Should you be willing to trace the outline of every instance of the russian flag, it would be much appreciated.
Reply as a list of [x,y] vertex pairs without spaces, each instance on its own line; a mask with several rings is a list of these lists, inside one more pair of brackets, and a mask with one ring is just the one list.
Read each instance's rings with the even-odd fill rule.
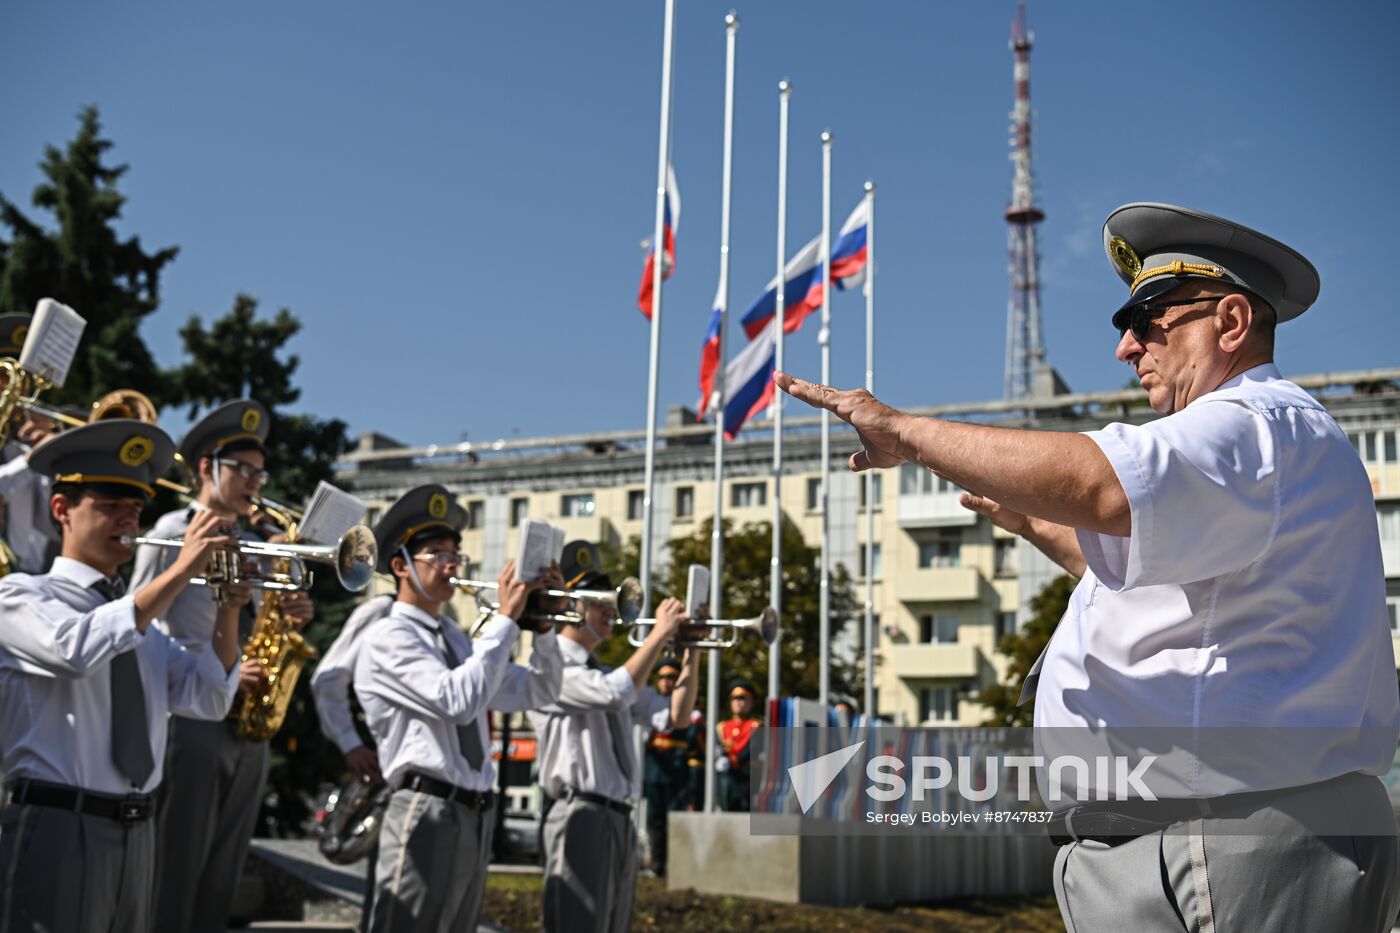
[[726,399],[723,410],[725,439],[732,441],[747,421],[772,403],[774,390],[773,375],[776,364],[776,335],[774,326],[769,326],[745,347],[743,351],[727,364],[725,375]]
[[723,301],[722,291],[717,291],[712,307],[712,311],[707,328],[701,356],[699,376],[700,397],[698,411],[701,418],[705,416],[713,400],[714,384],[714,377],[719,365],[721,327],[722,323]]
[[831,279],[839,290],[844,290],[858,286],[864,282],[868,257],[867,241],[868,221],[868,200],[863,198],[842,227],[832,248],[831,265]]
[[[662,280],[669,279],[674,271],[675,261],[675,238],[678,227],[681,205],[673,167],[668,164],[667,169],[666,195],[664,203]],[[654,282],[654,264],[656,251],[653,244],[647,242],[648,252],[640,285],[638,303],[642,314],[650,321],[652,314],[652,294]]]

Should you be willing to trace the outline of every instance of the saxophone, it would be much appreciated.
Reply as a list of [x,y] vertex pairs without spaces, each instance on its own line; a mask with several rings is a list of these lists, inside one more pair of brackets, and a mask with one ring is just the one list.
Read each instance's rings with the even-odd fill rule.
[[[241,660],[257,659],[265,675],[262,686],[244,697],[233,716],[236,734],[252,741],[267,741],[279,730],[283,722],[298,679],[307,661],[315,659],[319,654],[295,629],[295,624],[281,611],[281,590],[266,590],[253,630],[244,646]],[[271,506],[264,499],[259,507],[284,529],[288,544],[296,541],[296,521],[291,515]],[[289,556],[275,558],[274,575],[290,575],[293,559]]]

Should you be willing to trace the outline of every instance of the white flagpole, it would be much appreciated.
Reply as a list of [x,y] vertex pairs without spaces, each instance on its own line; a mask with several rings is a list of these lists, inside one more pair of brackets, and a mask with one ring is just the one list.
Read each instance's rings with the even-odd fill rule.
[[[784,80],[779,83],[780,107],[777,243],[777,278],[774,321],[776,346],[775,365],[780,372],[784,365],[786,224],[788,119],[791,82]],[[782,570],[781,547],[782,512],[781,495],[783,430],[782,423],[782,393],[775,388],[773,394],[773,511],[770,602],[780,620],[782,616]],[[769,649],[768,700],[776,699],[779,694],[779,664],[782,638],[781,631]]]
[[[864,477],[867,527],[866,540],[866,591],[864,621],[865,639],[864,674],[864,702],[862,710],[867,722],[872,722],[876,713],[874,706],[874,651],[877,635],[874,624],[874,534],[875,528],[874,507],[874,471],[867,470]],[[864,289],[866,301],[866,362],[865,385],[868,392],[874,393],[874,284],[876,267],[874,234],[875,186],[874,181],[867,181],[865,185],[867,208],[867,246],[866,275]]]
[[644,613],[649,612],[650,602],[653,513],[654,461],[656,436],[659,355],[661,328],[663,269],[665,258],[664,230],[669,158],[674,6],[674,0],[666,0],[663,37],[663,58],[657,192],[653,242],[653,281],[647,419],[647,432],[644,473],[643,528],[640,561],[641,580],[643,591]]
[[[734,84],[736,36],[740,21],[734,10],[726,14],[726,63],[721,213],[720,278],[720,322],[718,356],[719,364],[714,379],[709,407],[715,418],[714,447],[714,516],[709,602],[711,618],[722,618],[723,524],[724,409],[725,393],[725,337],[727,310],[729,299],[729,255]],[[708,656],[706,727],[709,737],[716,735],[719,713],[722,651],[710,651]],[[715,810],[715,772],[711,761],[705,761],[704,813]]]
[[[830,412],[823,409],[821,413],[821,448],[820,499],[822,537],[820,564],[819,613],[820,652],[819,671],[819,702],[825,711],[830,705],[830,532],[829,505],[830,459]],[[821,249],[822,289],[821,329],[819,334],[823,385],[831,385],[830,361],[831,247],[830,222],[832,134],[827,130],[821,134],[822,148],[822,234]],[[824,714],[820,724],[827,725],[830,720]]]

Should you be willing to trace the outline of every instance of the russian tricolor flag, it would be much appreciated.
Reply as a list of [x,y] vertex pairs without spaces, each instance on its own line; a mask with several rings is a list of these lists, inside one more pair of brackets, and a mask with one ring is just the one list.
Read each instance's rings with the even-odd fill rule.
[[732,441],[747,421],[772,403],[774,391],[773,375],[776,364],[776,328],[770,324],[726,366],[725,381],[726,399],[723,410],[725,439]]
[[867,240],[869,207],[868,200],[863,198],[842,227],[832,248],[831,265],[831,279],[841,291],[864,283],[868,258]]
[[[667,169],[666,195],[664,203],[662,281],[671,277],[675,264],[675,238],[679,220],[681,205],[673,167],[668,164]],[[654,264],[656,251],[652,243],[649,248],[640,285],[638,303],[642,314],[650,321],[653,307]]]
[[722,285],[721,291],[717,291],[712,307],[712,312],[707,327],[705,341],[702,348],[699,377],[700,397],[698,408],[700,417],[703,418],[709,410],[713,400],[714,384],[714,377],[719,365],[720,346],[723,306]]

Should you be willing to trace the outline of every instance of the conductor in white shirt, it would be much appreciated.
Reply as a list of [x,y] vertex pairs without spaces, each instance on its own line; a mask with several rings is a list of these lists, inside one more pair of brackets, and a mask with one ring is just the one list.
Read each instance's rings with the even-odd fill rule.
[[[1146,726],[1169,730],[1176,748],[1198,750],[1162,775],[1173,791],[1156,800],[1104,797],[1057,808],[1048,828],[1058,851],[1053,885],[1069,930],[1390,930],[1400,890],[1395,820],[1379,778],[1393,762],[1400,720],[1374,501],[1365,471],[1349,441],[1320,403],[1281,375],[1274,363],[1274,327],[1301,315],[1319,295],[1319,274],[1295,249],[1232,221],[1169,204],[1130,204],[1112,212],[1103,229],[1104,250],[1130,295],[1113,316],[1119,360],[1132,367],[1159,419],[1143,425],[1116,424],[1085,434],[1011,430],[915,417],[889,408],[864,391],[840,391],[776,373],[778,387],[853,424],[863,446],[850,460],[856,470],[917,463],[969,490],[962,503],[1031,542],[1080,580],[1065,615],[1028,680],[1038,734],[1127,735]],[[1300,813],[1329,815],[1324,825],[1299,820]]]
[[510,663],[528,593],[544,584],[515,581],[514,562],[508,562],[499,577],[499,607],[473,642],[441,609],[457,590],[452,580],[464,562],[458,551],[466,514],[444,487],[430,484],[401,497],[378,524],[381,570],[391,572],[399,583],[390,616],[374,625],[373,637],[361,645],[353,685],[377,744],[380,771],[394,789],[381,828],[369,930],[475,931],[481,908],[494,828],[494,779],[488,709],[512,712],[549,704],[559,695],[561,662],[555,634],[548,625],[534,636],[529,666]]

